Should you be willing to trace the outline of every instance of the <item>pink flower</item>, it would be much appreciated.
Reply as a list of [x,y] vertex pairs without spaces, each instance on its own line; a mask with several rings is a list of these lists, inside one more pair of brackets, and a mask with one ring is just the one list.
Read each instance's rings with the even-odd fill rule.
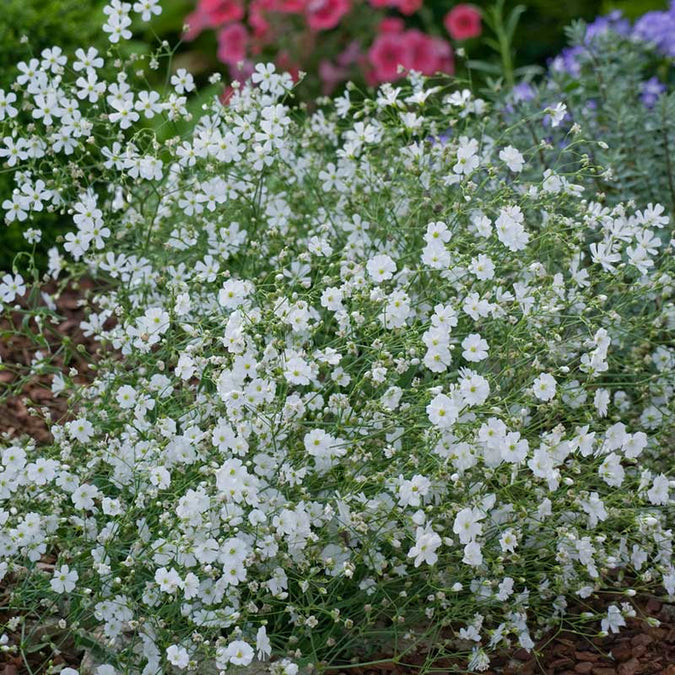
[[432,38],[418,30],[410,30],[403,33],[403,38],[407,44],[409,49],[411,58],[409,67],[420,72],[425,75],[430,75],[436,72],[439,61],[436,49]]
[[349,66],[357,62],[362,56],[359,40],[353,40],[337,57],[336,59],[338,66],[343,67]]
[[419,10],[423,3],[423,0],[369,0],[371,5],[376,8],[381,8],[386,7],[396,9],[406,15],[410,15]]
[[228,105],[233,96],[235,91],[231,85],[226,87],[220,96],[220,102],[224,105]]
[[402,40],[400,34],[394,33],[382,33],[374,41],[368,52],[368,59],[374,70],[374,79],[380,82],[397,80],[400,76],[398,70],[399,64],[408,68],[411,61],[410,45],[406,40]]
[[267,20],[264,13],[267,8],[267,2],[258,0],[253,0],[249,6],[248,17],[248,23],[253,32],[254,37],[258,39],[265,39],[270,29],[270,25]]
[[302,13],[308,3],[308,0],[272,0],[269,9],[272,11],[283,13]]
[[245,59],[248,39],[248,33],[244,25],[240,23],[231,23],[220,30],[218,37],[218,57],[221,62],[231,65],[235,65]]
[[482,32],[481,23],[481,15],[479,11],[470,5],[464,4],[459,4],[449,11],[443,20],[446,29],[452,38],[456,40],[464,40],[470,38],[479,36]]
[[402,14],[407,15],[411,15],[418,11],[421,7],[423,3],[423,0],[400,0],[397,4],[398,9]]
[[439,38],[433,38],[436,52],[439,59],[439,63],[437,67],[437,71],[446,73],[453,74],[455,70],[454,65],[454,55],[453,50],[450,44],[444,40]]
[[385,17],[380,23],[378,29],[378,33],[401,33],[404,29],[405,25],[403,19],[396,17]]
[[409,68],[416,70],[425,75],[430,75],[440,72],[453,72],[452,51],[450,45],[442,39],[432,37],[418,30],[413,29],[405,32],[402,36],[406,43],[410,52],[410,59]]
[[347,69],[339,67],[324,59],[319,63],[319,74],[322,81],[322,93],[325,95],[330,95],[337,85],[347,79],[349,72]]
[[205,15],[210,27],[216,27],[232,21],[240,21],[244,16],[244,9],[241,0],[200,0],[197,11]]
[[307,22],[310,28],[315,31],[331,29],[338,25],[343,16],[351,9],[350,0],[309,0],[306,9]]
[[209,17],[204,13],[197,9],[186,17],[185,22],[188,26],[188,29],[185,34],[185,40],[191,40],[195,38],[206,28],[210,27]]

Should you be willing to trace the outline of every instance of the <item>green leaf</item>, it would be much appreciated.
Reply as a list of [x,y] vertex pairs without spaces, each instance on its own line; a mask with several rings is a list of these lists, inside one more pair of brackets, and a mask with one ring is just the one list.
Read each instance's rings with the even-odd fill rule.
[[501,69],[498,65],[483,61],[479,60],[468,60],[467,63],[468,68],[479,71],[499,75],[501,74]]
[[498,52],[500,51],[500,47],[499,43],[495,40],[491,38],[485,37],[487,38],[484,38],[483,42],[493,49],[494,51]]
[[522,5],[519,5],[514,8],[510,14],[505,27],[506,33],[510,41],[512,40],[514,35],[521,16],[526,11],[526,7]]

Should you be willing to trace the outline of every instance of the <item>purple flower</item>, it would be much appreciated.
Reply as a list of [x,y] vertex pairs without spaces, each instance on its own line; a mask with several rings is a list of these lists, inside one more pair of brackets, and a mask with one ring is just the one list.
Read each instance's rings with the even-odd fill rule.
[[671,5],[670,11],[657,11],[649,12],[642,16],[635,24],[632,34],[633,37],[654,44],[658,50],[667,55],[671,56],[675,56],[675,5]]
[[565,72],[575,77],[580,74],[580,65],[577,60],[577,56],[583,52],[583,48],[578,46],[563,49],[561,53],[553,59],[550,64],[550,68],[554,71],[561,72]]
[[652,108],[655,104],[662,93],[666,92],[666,86],[660,82],[658,78],[655,76],[642,83],[641,89],[640,98],[646,108]]
[[597,35],[611,31],[623,35],[629,35],[631,30],[630,23],[627,19],[623,18],[620,10],[614,10],[608,14],[597,18],[587,26],[586,39],[588,41]]
[[534,98],[535,94],[534,88],[527,82],[521,82],[513,87],[512,91],[514,102],[518,103],[519,102],[532,100]]
[[452,128],[449,128],[444,131],[440,133],[436,136],[430,136],[425,139],[433,145],[439,144],[443,145],[447,144],[453,136],[453,132]]

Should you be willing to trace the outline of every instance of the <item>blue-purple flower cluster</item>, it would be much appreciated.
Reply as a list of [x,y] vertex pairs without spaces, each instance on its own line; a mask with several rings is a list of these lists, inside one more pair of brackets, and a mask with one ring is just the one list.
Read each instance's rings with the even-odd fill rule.
[[632,37],[655,44],[659,51],[668,56],[675,57],[675,2],[671,1],[670,8],[664,11],[655,11],[649,12],[642,16],[635,24],[630,34]]
[[[671,0],[669,9],[660,11],[652,11],[645,14],[636,21],[634,25],[618,10],[613,11],[606,15],[598,17],[586,28],[586,45],[598,36],[612,32],[630,39],[650,44],[660,53],[668,57],[675,57],[675,0]],[[555,71],[566,72],[573,76],[579,76],[581,67],[579,56],[584,50],[584,46],[576,45],[565,49],[551,61],[550,68]],[[656,77],[652,77],[643,83],[640,97],[644,105],[649,108],[653,107],[661,94],[666,91],[666,86]]]

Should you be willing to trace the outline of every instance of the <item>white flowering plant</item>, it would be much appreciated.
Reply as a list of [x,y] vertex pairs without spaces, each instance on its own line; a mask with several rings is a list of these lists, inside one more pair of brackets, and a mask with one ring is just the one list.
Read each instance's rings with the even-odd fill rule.
[[[52,393],[70,400],[71,418],[50,425],[53,443],[39,446],[31,439],[5,439],[0,452],[0,569],[14,616],[5,627],[4,651],[25,651],[37,626],[57,619],[68,637],[93,651],[96,674],[226,670],[271,658],[275,673],[365,661],[384,649],[398,659],[422,649],[430,662],[457,656],[473,671],[487,669],[491,651],[517,646],[530,650],[553,627],[614,631],[634,612],[629,599],[638,590],[675,590],[672,544],[673,347],[673,263],[668,214],[657,204],[602,205],[592,188],[597,169],[574,155],[583,136],[571,135],[555,169],[528,170],[537,148],[513,144],[511,126],[492,136],[483,131],[489,105],[465,91],[410,73],[407,82],[363,97],[352,89],[310,114],[292,105],[292,79],[264,64],[223,103],[215,97],[192,121],[186,105],[193,83],[188,72],[176,72],[166,92],[145,89],[142,70],[152,59],[121,59],[113,82],[97,76],[109,55],[83,51],[76,59],[22,65],[12,93],[2,93],[4,156],[17,187],[4,201],[5,217],[30,223],[36,211],[52,208],[74,223],[61,248],[51,250],[48,276],[60,282],[88,276],[95,284],[81,328],[101,343],[91,382],[77,385],[73,373],[54,373]],[[53,299],[39,295],[37,269],[19,270],[23,256],[0,283],[4,311],[22,310],[39,344],[55,317]],[[130,6],[113,0],[106,15],[110,40],[124,40]],[[608,592],[625,596],[599,617],[589,599]],[[536,114],[562,120],[562,105]],[[48,354],[33,369],[50,372]]]

